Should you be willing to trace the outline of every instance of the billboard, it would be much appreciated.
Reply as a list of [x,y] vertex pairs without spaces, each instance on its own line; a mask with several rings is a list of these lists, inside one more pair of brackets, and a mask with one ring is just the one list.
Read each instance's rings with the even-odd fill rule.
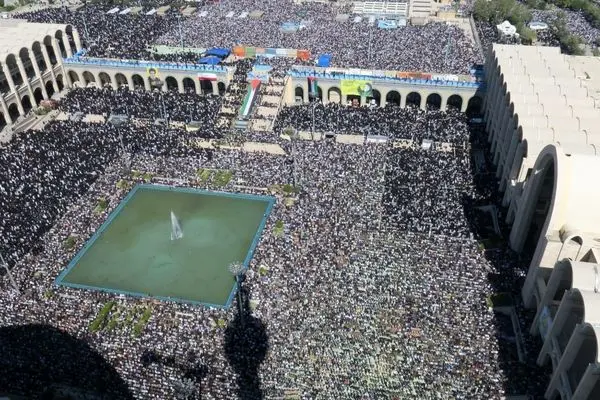
[[163,84],[160,78],[159,72],[158,68],[150,67],[149,66],[146,70],[151,89],[159,89],[161,88]]
[[341,79],[341,90],[343,95],[370,96],[372,93],[372,83],[367,81],[355,80]]

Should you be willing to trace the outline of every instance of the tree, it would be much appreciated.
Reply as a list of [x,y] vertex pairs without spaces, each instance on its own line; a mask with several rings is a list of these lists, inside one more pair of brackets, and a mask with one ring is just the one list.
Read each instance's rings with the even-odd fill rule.
[[521,40],[522,38],[523,43],[530,44],[534,42],[537,38],[536,32],[531,29],[527,27],[523,27],[520,32]]

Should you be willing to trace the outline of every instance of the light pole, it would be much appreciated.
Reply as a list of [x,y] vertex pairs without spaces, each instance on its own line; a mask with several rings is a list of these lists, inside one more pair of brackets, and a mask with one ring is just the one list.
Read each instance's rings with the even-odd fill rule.
[[20,294],[20,291],[9,269],[7,264],[4,259],[1,253],[0,254],[0,261],[5,270],[14,289]]
[[245,269],[243,264],[239,262],[233,262],[228,266],[229,271],[235,276],[237,285],[238,305],[238,310],[240,318],[242,325],[244,324],[243,307],[242,301],[241,284],[241,279]]

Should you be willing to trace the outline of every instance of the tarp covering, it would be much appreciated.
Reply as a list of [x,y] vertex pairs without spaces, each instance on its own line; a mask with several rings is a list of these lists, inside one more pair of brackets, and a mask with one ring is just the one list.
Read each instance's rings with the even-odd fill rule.
[[230,52],[230,50],[226,48],[211,48],[213,49],[209,49],[206,53],[205,56],[213,56],[223,58],[229,56]]
[[198,62],[201,64],[215,65],[220,63],[221,61],[222,60],[218,57],[212,56],[206,56],[208,57],[204,57],[200,58]]
[[332,54],[323,54],[318,57],[317,64],[318,67],[329,67],[331,63]]
[[398,28],[398,24],[396,20],[379,20],[378,23],[378,28],[383,29],[396,29]]
[[288,33],[290,33],[297,32],[300,28],[300,24],[293,22],[283,22],[280,27],[281,31]]

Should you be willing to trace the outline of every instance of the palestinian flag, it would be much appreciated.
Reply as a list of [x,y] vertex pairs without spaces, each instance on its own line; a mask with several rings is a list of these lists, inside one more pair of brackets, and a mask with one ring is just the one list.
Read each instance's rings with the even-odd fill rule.
[[249,113],[253,103],[256,97],[257,91],[260,84],[260,80],[254,78],[251,82],[251,86],[249,89],[242,105],[241,114],[243,118],[247,117]]
[[198,79],[201,80],[216,81],[217,79],[217,75],[213,73],[198,73]]

